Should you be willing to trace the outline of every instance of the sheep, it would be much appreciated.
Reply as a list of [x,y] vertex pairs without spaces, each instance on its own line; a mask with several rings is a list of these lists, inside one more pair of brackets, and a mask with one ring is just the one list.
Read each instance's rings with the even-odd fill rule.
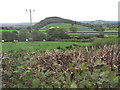
[[44,38],[43,41],[46,41]]
[[13,40],[13,43],[18,42],[18,40]]
[[4,42],[4,40],[1,41]]
[[28,39],[26,39],[26,42],[28,42]]

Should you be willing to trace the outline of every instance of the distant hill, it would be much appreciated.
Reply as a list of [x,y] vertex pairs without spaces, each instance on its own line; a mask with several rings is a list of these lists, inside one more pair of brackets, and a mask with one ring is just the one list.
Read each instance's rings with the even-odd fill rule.
[[54,23],[63,23],[76,24],[81,25],[81,22],[74,21],[72,20],[66,19],[59,17],[48,17],[44,19],[39,22],[32,27],[35,29],[39,29],[49,24]]
[[83,23],[87,23],[96,25],[109,24],[114,24],[119,22],[115,21],[110,21],[100,20],[96,20],[94,21],[80,21]]
[[[0,26],[30,26],[30,22],[23,22],[21,23],[0,23]],[[35,22],[32,23],[33,25],[37,23]]]

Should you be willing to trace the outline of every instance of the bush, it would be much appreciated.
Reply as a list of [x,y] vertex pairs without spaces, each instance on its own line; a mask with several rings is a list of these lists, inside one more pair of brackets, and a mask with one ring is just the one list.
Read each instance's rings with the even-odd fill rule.
[[70,38],[69,35],[68,35],[64,32],[66,31],[61,28],[54,28],[46,31],[47,33],[48,40],[54,40],[65,39],[69,39]]
[[70,26],[70,31],[73,32],[77,32],[77,27],[73,26],[71,28]]
[[27,30],[20,30],[19,35],[18,36],[20,41],[24,41],[29,38],[29,34]]
[[91,39],[83,39],[79,40],[82,42],[91,42]]
[[40,40],[47,39],[47,38],[46,34],[40,31],[33,31],[31,34],[32,40]]
[[4,39],[6,41],[12,41],[18,39],[18,32],[14,31],[10,32],[6,31],[3,31],[2,34],[2,39]]
[[82,34],[80,35],[76,38],[81,39],[88,39],[94,36],[92,35],[86,34]]

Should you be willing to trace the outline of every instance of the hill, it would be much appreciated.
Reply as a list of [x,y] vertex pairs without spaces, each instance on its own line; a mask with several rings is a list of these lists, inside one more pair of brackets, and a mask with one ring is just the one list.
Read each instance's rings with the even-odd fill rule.
[[80,25],[82,23],[80,22],[75,21],[67,19],[66,19],[59,17],[48,17],[44,19],[39,22],[32,27],[35,29],[39,29],[49,24],[54,23],[63,23],[76,24]]
[[[50,24],[49,24],[45,26],[42,28],[41,29],[45,30],[51,27],[56,27],[63,28],[68,31],[69,31],[69,29],[71,26],[71,24],[67,23],[52,23]],[[74,25],[77,27],[78,31],[92,31],[92,29],[88,27],[80,25]]]
[[94,21],[81,21],[79,22],[86,23],[87,23],[95,25],[99,25],[108,24],[117,24],[119,22],[117,21],[110,21],[100,20],[96,20]]

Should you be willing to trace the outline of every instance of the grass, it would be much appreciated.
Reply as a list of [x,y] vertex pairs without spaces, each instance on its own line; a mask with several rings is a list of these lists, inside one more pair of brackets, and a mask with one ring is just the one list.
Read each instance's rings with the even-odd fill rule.
[[[68,32],[69,30],[69,29],[71,26],[71,24],[61,23],[54,23],[52,24],[48,24],[47,27],[49,26],[50,28],[50,26],[53,27],[58,27],[56,26],[63,28],[65,28]],[[91,31],[93,30],[89,28],[84,26],[79,25],[75,25],[78,29],[78,31]]]
[[97,46],[112,45],[117,44],[118,44],[119,38],[94,38],[93,44]]
[[[103,35],[106,35],[111,38],[111,37],[115,38],[113,37],[118,37],[118,33],[108,33]],[[83,33],[68,33],[68,35],[73,36],[78,36],[82,34]],[[99,35],[99,33],[85,33],[83,34],[94,35]]]
[[106,35],[111,38],[118,37],[118,35]]
[[41,29],[39,31],[45,32],[47,30]]
[[53,49],[55,49],[60,46],[61,48],[65,48],[67,46],[74,45],[72,44],[77,44],[83,46],[88,46],[93,44],[91,43],[86,43],[72,42],[57,42],[47,41],[45,42],[41,41],[38,41],[34,42],[16,42],[18,43],[6,42],[2,43],[2,48],[3,52],[14,51],[16,51],[25,50],[29,52],[40,51],[49,51]]
[[[81,35],[82,33],[68,33],[68,35]],[[85,34],[96,35],[100,34],[98,33],[84,33]]]
[[103,32],[118,32],[118,30],[106,30]]
[[19,32],[19,30],[0,30],[1,31],[15,31]]

